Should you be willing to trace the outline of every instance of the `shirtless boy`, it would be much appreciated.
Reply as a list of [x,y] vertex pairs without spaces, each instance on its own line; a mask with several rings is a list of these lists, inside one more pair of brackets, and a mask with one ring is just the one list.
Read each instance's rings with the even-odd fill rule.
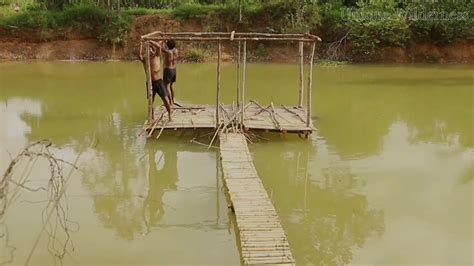
[[175,92],[173,84],[176,82],[176,66],[178,54],[178,50],[176,48],[176,44],[174,40],[166,40],[166,45],[163,49],[164,53],[165,51],[164,58],[164,68],[163,77],[164,83],[167,89],[171,105],[175,105],[180,106],[180,105],[176,103],[175,96]]
[[[153,103],[157,93],[162,100],[165,107],[168,112],[169,121],[171,119],[171,104],[170,97],[165,84],[163,80],[160,75],[161,69],[161,52],[163,48],[163,43],[161,42],[150,41],[150,66],[152,83],[153,99]],[[139,56],[140,61],[142,62],[145,68],[146,73],[146,66],[144,56],[143,45],[143,41],[140,45]]]

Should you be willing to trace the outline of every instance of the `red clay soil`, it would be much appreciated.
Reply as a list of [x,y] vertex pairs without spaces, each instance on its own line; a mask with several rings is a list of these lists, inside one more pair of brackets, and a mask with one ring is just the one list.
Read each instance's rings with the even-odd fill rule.
[[[59,32],[45,33],[40,33],[33,30],[7,29],[0,29],[0,60],[29,60],[33,59],[44,60],[135,60],[140,36],[147,33],[158,30],[165,31],[203,31],[203,26],[197,21],[186,21],[186,23],[173,19],[168,15],[148,15],[135,18],[134,27],[127,40],[126,44],[116,47],[115,52],[112,46],[100,42],[90,33],[79,33],[69,29],[65,29]],[[389,63],[410,63],[417,62],[440,63],[474,63],[474,42],[464,41],[443,46],[426,43],[412,45],[405,48],[397,47],[384,48],[378,62]],[[261,43],[250,43],[249,48],[249,60],[254,61],[281,62],[296,62],[297,47],[291,44]],[[225,61],[232,61],[235,49],[234,44],[223,44],[223,57]],[[178,44],[182,54],[192,47],[211,48],[208,44],[187,42]],[[215,60],[215,56],[210,56],[209,61]],[[324,54],[321,48],[319,53]]]

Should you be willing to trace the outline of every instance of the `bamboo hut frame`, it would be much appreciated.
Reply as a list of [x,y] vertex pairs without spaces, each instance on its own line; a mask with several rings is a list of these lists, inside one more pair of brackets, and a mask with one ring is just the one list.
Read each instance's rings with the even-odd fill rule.
[[313,87],[312,75],[314,56],[316,43],[321,41],[320,37],[309,34],[284,34],[262,33],[238,33],[234,31],[230,32],[166,32],[156,31],[142,36],[140,41],[145,42],[145,61],[147,80],[148,118],[149,124],[154,121],[154,115],[152,97],[151,75],[150,64],[150,40],[159,41],[172,39],[178,41],[205,41],[218,43],[218,50],[216,92],[216,129],[219,125],[220,121],[220,113],[219,109],[220,103],[221,77],[221,41],[238,42],[237,65],[237,91],[236,95],[237,101],[237,107],[241,109],[240,114],[241,126],[244,130],[245,111],[244,113],[246,81],[247,41],[276,41],[299,42],[299,88],[298,107],[302,107],[304,99],[304,43],[312,44],[309,63],[309,68],[306,98],[307,110],[306,125],[309,127],[311,123],[312,85]]

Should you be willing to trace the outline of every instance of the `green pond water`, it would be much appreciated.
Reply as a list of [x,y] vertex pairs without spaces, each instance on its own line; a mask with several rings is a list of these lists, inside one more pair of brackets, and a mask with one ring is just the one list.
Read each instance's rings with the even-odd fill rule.
[[[314,72],[313,121],[317,130],[309,140],[275,134],[262,135],[267,139],[249,146],[257,169],[281,219],[298,265],[391,264],[400,265],[439,264],[444,265],[473,264],[474,112],[473,68],[469,66],[342,66],[338,67],[316,67]],[[146,106],[143,67],[132,62],[90,63],[51,62],[47,63],[0,63],[0,173],[4,172],[12,158],[30,142],[46,138],[54,142],[53,153],[59,157],[77,164],[80,170],[74,171],[68,180],[66,190],[68,231],[74,246],[68,245],[63,265],[124,265],[167,264],[240,265],[233,218],[227,207],[216,151],[189,142],[198,133],[173,131],[164,134],[158,141],[138,136],[146,117]],[[49,220],[45,207],[46,191],[33,192],[23,189],[13,197],[0,224],[0,261],[12,261],[11,265],[50,265],[61,262],[54,258],[66,238],[55,215]],[[250,64],[248,68],[248,87],[246,96],[263,104],[296,105],[298,96],[298,66]],[[215,64],[182,64],[178,70],[177,97],[182,104],[213,104],[215,97]],[[229,103],[235,99],[235,66],[223,65],[222,101]],[[49,178],[47,161],[38,160],[30,169],[28,187],[46,186]],[[24,168],[33,165],[22,161],[12,177],[19,178]],[[10,196],[16,185],[10,184]],[[55,239],[48,233],[56,231]]]

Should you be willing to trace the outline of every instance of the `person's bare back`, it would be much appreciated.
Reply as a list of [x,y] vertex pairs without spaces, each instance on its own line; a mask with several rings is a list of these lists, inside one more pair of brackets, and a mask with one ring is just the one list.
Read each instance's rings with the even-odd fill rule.
[[[160,74],[161,72],[161,59],[162,43],[155,42],[153,41],[149,41],[150,45],[150,73],[152,81],[153,101],[154,103],[155,95],[158,94],[162,100],[164,105],[168,112],[169,120],[171,120],[171,103],[170,98],[166,86],[162,79]],[[146,61],[144,60],[143,47],[143,43],[140,44],[139,58],[143,65],[145,69],[146,74]]]
[[168,93],[170,97],[171,104],[174,105],[181,106],[175,102],[175,89],[174,84],[176,81],[176,66],[178,54],[178,50],[175,48],[176,44],[174,40],[168,40],[165,47],[163,47],[164,57],[164,62],[163,79],[165,83]]

